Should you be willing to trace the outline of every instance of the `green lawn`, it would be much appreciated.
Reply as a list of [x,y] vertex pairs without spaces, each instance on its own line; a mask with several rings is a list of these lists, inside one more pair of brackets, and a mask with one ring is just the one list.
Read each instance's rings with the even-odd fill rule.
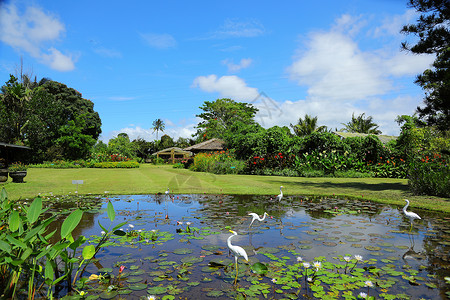
[[242,194],[278,195],[280,184],[284,186],[283,192],[286,196],[297,195],[343,196],[369,200],[386,203],[404,205],[403,199],[408,198],[411,202],[411,207],[417,207],[439,211],[450,212],[450,199],[425,196],[413,196],[408,192],[407,180],[399,179],[360,178],[311,178],[243,175],[217,175],[206,173],[193,172],[183,169],[175,169],[170,166],[156,166],[144,163],[140,168],[132,169],[50,169],[30,168],[23,184],[12,183],[10,178],[6,183],[0,183],[0,187],[5,187],[11,199],[31,198],[41,194],[65,195],[76,191],[76,185],[72,184],[72,180],[83,180],[84,184],[78,186],[78,194],[102,194],[106,191],[110,194],[149,194],[163,192],[169,187],[173,193]]

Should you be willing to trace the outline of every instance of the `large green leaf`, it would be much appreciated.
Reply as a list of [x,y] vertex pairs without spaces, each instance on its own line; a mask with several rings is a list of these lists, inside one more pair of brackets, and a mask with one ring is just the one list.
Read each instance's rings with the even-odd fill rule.
[[115,219],[115,211],[113,206],[111,202],[112,201],[108,201],[107,208],[107,214],[111,222],[113,222]]
[[77,209],[68,216],[64,221],[61,227],[61,239],[67,238],[72,236],[71,235],[72,231],[76,228],[81,220],[83,213],[80,209]]
[[9,229],[13,232],[17,231],[20,225],[21,221],[20,216],[18,211],[13,211],[10,216],[9,219]]
[[6,238],[10,243],[23,249],[27,249],[27,245],[25,244],[21,241],[20,241],[9,235],[6,235]]
[[50,260],[47,260],[44,272],[45,276],[46,279],[50,279],[52,282],[54,278],[54,269],[52,264]]
[[1,250],[8,253],[8,255],[11,251],[11,247],[10,244],[4,241],[5,240],[0,240],[0,250]]
[[1,192],[0,195],[0,200],[3,201],[7,199],[8,198],[7,193],[4,187],[3,187]]
[[85,247],[84,246],[82,253],[83,258],[87,260],[92,258],[94,256],[95,252],[95,246],[93,245],[89,245]]
[[28,222],[32,224],[33,223],[37,221],[42,211],[42,199],[39,197],[37,197],[32,203],[29,208],[27,212],[27,216]]

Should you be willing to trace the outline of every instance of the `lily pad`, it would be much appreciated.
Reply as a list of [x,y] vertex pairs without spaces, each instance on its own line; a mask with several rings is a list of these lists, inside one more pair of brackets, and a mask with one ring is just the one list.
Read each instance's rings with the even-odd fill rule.
[[267,273],[268,269],[266,265],[262,263],[258,262],[251,266],[252,271],[257,274],[261,275]]
[[103,293],[99,295],[100,298],[105,299],[111,299],[115,298],[118,294],[118,292],[117,291],[113,291],[109,292],[105,291]]
[[193,250],[189,248],[178,248],[173,251],[174,254],[182,255],[186,254],[190,254],[193,253]]
[[280,249],[273,247],[264,247],[258,250],[258,252],[262,254],[264,253],[268,253],[273,254],[280,252]]
[[129,285],[128,288],[132,290],[137,291],[143,290],[147,288],[147,284],[141,283],[134,283],[136,284]]
[[181,260],[182,263],[191,263],[193,264],[201,262],[205,259],[204,258],[196,256],[186,256],[188,257],[183,257]]

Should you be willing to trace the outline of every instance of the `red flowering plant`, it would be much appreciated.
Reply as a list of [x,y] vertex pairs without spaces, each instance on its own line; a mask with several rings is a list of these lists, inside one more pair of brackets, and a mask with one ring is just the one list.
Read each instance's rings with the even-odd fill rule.
[[253,174],[265,175],[274,174],[281,172],[286,169],[293,169],[294,166],[295,156],[294,154],[284,154],[279,152],[274,154],[268,154],[261,156],[256,155],[250,158],[246,162],[246,173]]
[[421,149],[418,149],[414,158],[411,159],[408,170],[408,184],[411,190],[415,194],[423,194],[444,197],[450,197],[450,155],[438,152],[432,152]]

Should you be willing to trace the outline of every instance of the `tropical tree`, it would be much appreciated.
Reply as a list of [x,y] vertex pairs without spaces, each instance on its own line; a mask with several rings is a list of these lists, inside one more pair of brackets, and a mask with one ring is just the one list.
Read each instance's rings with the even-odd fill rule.
[[[60,83],[45,79],[38,82],[30,80],[28,76],[21,74],[21,80],[10,74],[10,80],[1,88],[0,99],[0,141],[23,144],[32,148],[31,156],[34,162],[53,159],[57,157],[71,159],[78,155],[78,159],[87,154],[85,150],[80,151],[80,146],[77,141],[69,142],[75,132],[79,138],[84,139],[87,145],[91,145],[91,141],[83,135],[89,135],[95,142],[101,131],[101,122],[98,113],[94,111],[92,102],[82,98],[80,93]],[[82,116],[83,121],[76,120]],[[73,151],[66,147],[74,147]],[[70,136],[65,138],[65,134]]]
[[309,135],[313,132],[324,132],[328,131],[328,130],[327,126],[317,126],[318,116],[314,117],[314,118],[307,114],[305,114],[304,120],[300,117],[296,125],[290,124],[290,126],[296,135],[302,137],[300,136],[305,136]]
[[256,124],[254,118],[258,109],[251,104],[236,101],[226,98],[214,100],[213,102],[207,101],[200,107],[204,112],[196,116],[204,120],[197,125],[197,131],[194,136],[200,137],[203,140],[214,138],[223,138],[227,135],[234,123],[238,122],[249,125]]
[[158,140],[158,133],[159,131],[164,132],[165,126],[164,121],[160,119],[159,118],[154,121],[153,120],[152,127],[154,133],[156,130],[156,140]]
[[379,134],[382,132],[378,129],[379,127],[377,124],[373,122],[373,117],[369,116],[365,117],[365,113],[363,113],[355,118],[354,113],[352,115],[352,119],[350,122],[346,123],[341,123],[346,127],[341,130],[348,132],[362,133],[369,134]]
[[424,107],[417,107],[419,117],[429,125],[435,126],[444,131],[450,129],[450,1],[446,0],[409,0],[409,6],[415,9],[421,14],[416,24],[405,25],[402,30],[402,33],[413,35],[419,40],[412,46],[406,42],[402,43],[402,48],[415,54],[435,54],[436,58],[431,68],[426,70],[416,78],[415,82],[425,90]]

